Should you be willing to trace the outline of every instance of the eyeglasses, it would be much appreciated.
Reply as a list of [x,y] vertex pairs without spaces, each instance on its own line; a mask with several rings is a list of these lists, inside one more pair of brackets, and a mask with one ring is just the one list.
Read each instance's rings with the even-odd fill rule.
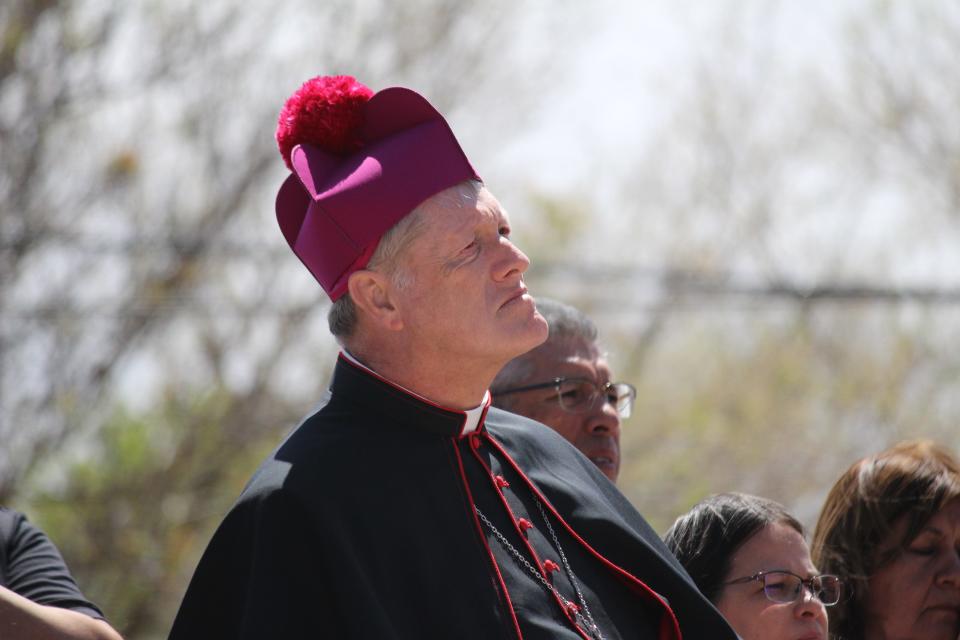
[[822,575],[804,579],[790,572],[784,571],[762,571],[753,575],[736,579],[722,584],[729,585],[754,581],[762,581],[764,593],[768,600],[777,603],[791,603],[800,598],[804,587],[825,606],[832,606],[840,600],[842,589],[842,581],[835,575]]
[[589,379],[559,377],[547,382],[493,391],[492,395],[497,396],[548,388],[555,388],[559,404],[562,410],[573,413],[586,412],[594,407],[599,396],[614,407],[621,418],[629,418],[637,393],[633,385],[622,382],[607,382],[600,385]]

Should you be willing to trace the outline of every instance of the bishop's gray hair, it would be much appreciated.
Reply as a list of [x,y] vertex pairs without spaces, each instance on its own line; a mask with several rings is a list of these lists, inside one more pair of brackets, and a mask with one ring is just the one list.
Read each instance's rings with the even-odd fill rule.
[[[468,180],[441,191],[420,204],[390,228],[381,238],[366,268],[384,273],[393,279],[397,286],[403,288],[413,283],[414,275],[404,268],[401,258],[405,251],[425,229],[424,212],[433,207],[443,206],[461,208],[475,201],[484,184],[476,180]],[[341,344],[352,335],[357,323],[357,310],[348,292],[331,305],[328,315],[328,324],[330,331]]]

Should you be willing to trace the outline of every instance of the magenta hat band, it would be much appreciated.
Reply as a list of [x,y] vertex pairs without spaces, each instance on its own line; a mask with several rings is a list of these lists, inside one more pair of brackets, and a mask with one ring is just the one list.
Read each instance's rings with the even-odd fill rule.
[[444,119],[421,95],[407,89],[393,88],[374,95],[365,106],[364,145],[358,152],[345,156],[332,154],[310,144],[296,145],[291,155],[294,171],[281,186],[276,202],[276,211],[282,232],[294,252],[334,301],[346,293],[349,274],[365,267],[382,236],[403,217],[432,195],[466,180],[479,178]]

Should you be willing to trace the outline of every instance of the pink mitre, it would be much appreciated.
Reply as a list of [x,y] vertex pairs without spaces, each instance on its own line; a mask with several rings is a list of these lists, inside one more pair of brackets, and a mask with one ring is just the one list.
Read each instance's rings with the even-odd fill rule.
[[276,202],[277,220],[289,245],[334,302],[346,292],[349,274],[366,266],[383,234],[430,196],[468,179],[480,180],[443,117],[424,97],[407,88],[389,88],[375,93],[349,76],[320,76],[308,81],[288,99],[280,114],[276,136],[280,152],[292,173],[280,187]]

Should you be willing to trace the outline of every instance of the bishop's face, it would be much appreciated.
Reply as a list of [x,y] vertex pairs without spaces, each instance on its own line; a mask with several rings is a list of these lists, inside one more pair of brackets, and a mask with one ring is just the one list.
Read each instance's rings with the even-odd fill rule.
[[401,259],[401,268],[413,279],[395,291],[406,329],[418,352],[462,362],[464,366],[491,367],[494,373],[510,359],[535,347],[547,338],[547,323],[538,312],[523,282],[523,274],[529,265],[529,259],[509,240],[510,226],[507,216],[494,196],[484,187],[474,197],[458,197],[449,190],[434,196],[435,202],[423,209],[423,230],[410,245]]

